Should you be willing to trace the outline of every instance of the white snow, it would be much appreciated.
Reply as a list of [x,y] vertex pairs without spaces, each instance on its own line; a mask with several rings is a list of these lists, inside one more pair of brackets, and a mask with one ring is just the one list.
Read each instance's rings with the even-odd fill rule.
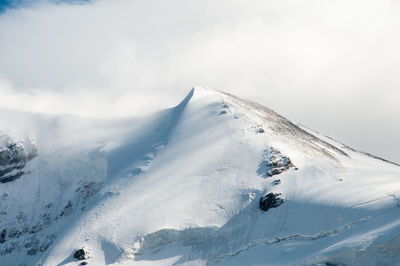
[[[4,227],[9,234],[13,228],[21,233],[19,237],[7,237],[6,243],[0,244],[0,265],[77,265],[78,261],[73,258],[74,251],[82,247],[89,252],[87,262],[92,265],[304,265],[330,263],[363,265],[400,264],[400,228],[400,167],[353,150],[306,128],[297,126],[269,109],[218,91],[196,88],[176,107],[143,117],[107,120],[17,112],[12,110],[0,110],[0,131],[16,140],[34,140],[39,156],[28,162],[23,176],[12,182],[0,184],[0,234]],[[265,158],[264,153],[271,148],[290,158],[295,167],[271,177],[262,176],[259,169]],[[268,192],[281,193],[285,201],[282,205],[264,212],[258,208],[259,199]],[[38,250],[32,255],[26,254],[36,246]],[[275,179],[281,179],[280,185],[272,185]],[[1,253],[11,246],[14,251]]]

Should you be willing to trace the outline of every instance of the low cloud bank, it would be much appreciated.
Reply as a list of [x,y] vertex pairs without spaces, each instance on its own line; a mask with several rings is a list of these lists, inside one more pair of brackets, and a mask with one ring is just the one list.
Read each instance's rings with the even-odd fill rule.
[[309,1],[301,3],[297,1],[207,1],[196,2],[172,0],[100,1],[81,4],[54,3],[41,1],[29,6],[10,10],[0,15],[0,108],[12,108],[54,113],[70,113],[89,116],[109,117],[138,115],[174,105],[194,86],[199,85],[224,90],[259,102],[286,116],[354,146],[399,162],[400,141],[397,136],[400,131],[400,79],[398,75],[400,68],[400,4],[396,1]]

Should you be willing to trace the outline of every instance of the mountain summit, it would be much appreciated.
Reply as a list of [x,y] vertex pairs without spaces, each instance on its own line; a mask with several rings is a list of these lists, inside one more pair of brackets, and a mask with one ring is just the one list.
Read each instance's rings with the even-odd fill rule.
[[360,152],[290,121],[264,106],[218,91],[196,88],[177,106],[145,117],[105,120],[66,116],[52,116],[4,110],[0,112],[0,173],[0,265],[164,265],[400,265],[400,167],[394,163]]

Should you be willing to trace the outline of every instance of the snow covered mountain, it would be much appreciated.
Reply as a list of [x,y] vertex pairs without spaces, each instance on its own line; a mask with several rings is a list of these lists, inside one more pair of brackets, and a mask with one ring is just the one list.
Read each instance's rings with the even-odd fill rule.
[[352,149],[286,119],[267,108],[222,92],[198,88],[192,91],[178,106],[144,117],[107,120],[65,116],[52,116],[6,110],[0,112],[0,265],[152,265],[400,265],[400,166],[393,163]]

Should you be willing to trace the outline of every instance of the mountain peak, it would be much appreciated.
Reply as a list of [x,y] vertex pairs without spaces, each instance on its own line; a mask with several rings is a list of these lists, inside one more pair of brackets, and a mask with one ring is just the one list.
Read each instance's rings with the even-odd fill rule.
[[70,118],[67,123],[59,118],[48,120],[32,119],[32,123],[40,123],[40,134],[35,135],[37,155],[14,169],[0,162],[0,173],[17,170],[23,173],[19,178],[0,185],[0,265],[38,264],[45,265],[75,265],[79,259],[94,265],[185,265],[193,263],[201,265],[226,265],[265,264],[281,265],[344,264],[395,264],[399,258],[391,248],[400,244],[393,236],[399,232],[398,207],[400,195],[400,167],[372,158],[296,124],[263,106],[225,93],[195,86],[179,105],[146,117],[131,119],[97,120]]

